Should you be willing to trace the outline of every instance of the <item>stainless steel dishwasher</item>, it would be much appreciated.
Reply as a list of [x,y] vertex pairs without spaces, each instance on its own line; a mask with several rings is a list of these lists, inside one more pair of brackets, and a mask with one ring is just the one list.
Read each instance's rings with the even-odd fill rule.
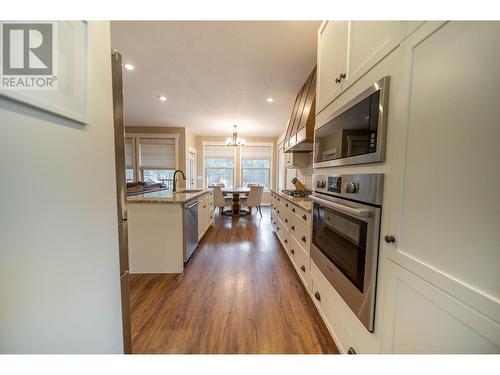
[[184,218],[183,226],[184,244],[184,263],[186,263],[197,248],[198,242],[198,199],[196,198],[189,201],[184,204],[183,216]]

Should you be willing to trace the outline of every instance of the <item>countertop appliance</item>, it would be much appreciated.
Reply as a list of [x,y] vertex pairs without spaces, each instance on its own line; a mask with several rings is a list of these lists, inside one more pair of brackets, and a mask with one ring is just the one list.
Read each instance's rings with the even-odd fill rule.
[[198,205],[199,203],[197,198],[196,198],[185,203],[183,209],[183,221],[184,254],[184,263],[186,263],[189,259],[196,249],[198,245]]
[[385,160],[386,133],[390,77],[386,76],[373,84],[359,95],[337,111],[324,122],[316,127],[314,134],[314,168],[330,167],[334,166],[381,162]]
[[310,198],[313,202],[313,230],[311,248],[311,256],[318,267],[369,331],[374,332],[374,320],[380,225],[383,191],[383,174],[346,174],[333,176],[313,175],[313,193]]
[[127,191],[126,186],[125,163],[125,142],[124,138],[125,134],[123,115],[123,94],[122,71],[122,59],[121,54],[116,51],[112,51],[111,55],[112,77],[113,110],[114,128],[115,152],[116,184],[117,188],[118,228],[121,297],[122,301],[122,324],[124,353],[129,355],[132,351],[130,315],[129,282],[128,239],[127,209],[126,196]]

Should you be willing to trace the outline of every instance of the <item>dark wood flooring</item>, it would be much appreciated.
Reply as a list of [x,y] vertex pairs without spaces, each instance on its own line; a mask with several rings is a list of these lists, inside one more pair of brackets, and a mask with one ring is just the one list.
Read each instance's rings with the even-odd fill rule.
[[334,353],[338,350],[284,251],[273,232],[270,222],[270,210],[265,208],[262,220],[257,212],[250,216],[235,218],[216,215],[216,221],[200,243],[198,249],[187,264],[183,274],[154,274],[132,275],[131,281],[132,335],[133,353]]

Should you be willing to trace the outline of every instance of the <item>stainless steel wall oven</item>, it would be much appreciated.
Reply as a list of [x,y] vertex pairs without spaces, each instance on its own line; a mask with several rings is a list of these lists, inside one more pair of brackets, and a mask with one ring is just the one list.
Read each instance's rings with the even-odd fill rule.
[[380,223],[383,188],[383,174],[361,174],[359,175],[339,175],[335,176],[313,175],[314,192],[310,197],[313,201],[313,230],[311,248],[311,256],[318,267],[369,331],[373,332],[379,240]]

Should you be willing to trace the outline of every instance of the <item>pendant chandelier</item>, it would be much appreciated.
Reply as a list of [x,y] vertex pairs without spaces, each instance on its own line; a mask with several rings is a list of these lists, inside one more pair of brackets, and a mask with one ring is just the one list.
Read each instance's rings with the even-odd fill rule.
[[238,137],[237,129],[237,125],[233,125],[234,129],[232,136],[227,138],[226,143],[227,146],[244,146],[245,142],[246,141],[242,138]]

